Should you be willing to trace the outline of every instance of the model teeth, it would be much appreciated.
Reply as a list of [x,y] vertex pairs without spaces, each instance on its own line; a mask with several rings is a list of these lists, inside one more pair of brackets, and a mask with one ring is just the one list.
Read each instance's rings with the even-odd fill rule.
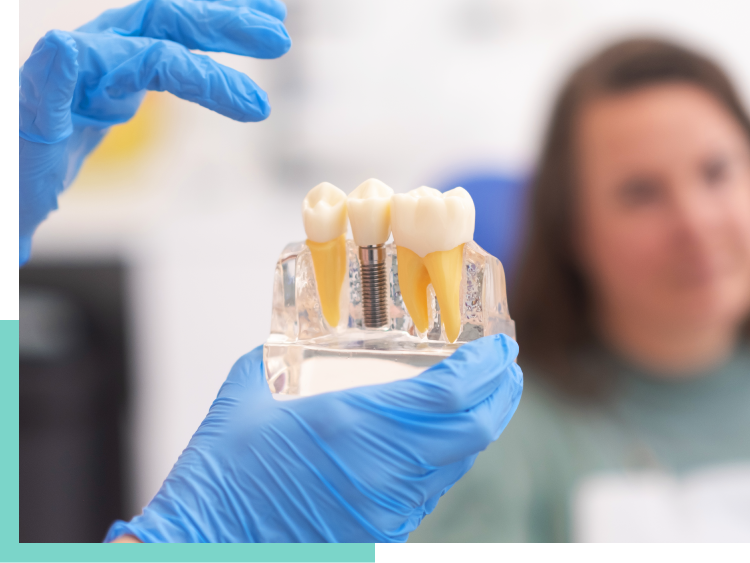
[[303,221],[307,238],[306,242],[311,252],[322,312],[325,319],[331,327],[336,327],[340,319],[339,301],[342,287],[347,271],[347,261],[345,236],[347,225],[347,217],[346,196],[344,192],[329,183],[325,182],[316,186],[308,193],[303,202]]
[[393,190],[382,182],[375,179],[369,179],[358,186],[347,198],[347,208],[355,244],[360,247],[384,244],[390,236],[391,230],[391,199],[393,195]]
[[442,193],[429,187],[421,187],[408,193],[393,195],[391,210],[394,241],[397,247],[399,282],[404,303],[419,332],[426,332],[428,325],[427,286],[430,282],[436,294],[446,335],[450,342],[455,342],[459,336],[461,325],[460,290],[463,261],[463,245],[473,239],[475,210],[471,196],[461,187]]
[[315,242],[322,243],[332,240],[346,233],[347,225],[347,219],[346,196],[342,190],[327,182],[323,182],[312,188],[303,201],[303,221],[307,238]]
[[405,246],[422,257],[432,252],[450,250],[473,239],[475,212],[473,200],[466,190],[459,187],[444,193],[432,188],[422,186],[408,193],[394,195],[392,203],[392,227],[395,243],[400,246]]

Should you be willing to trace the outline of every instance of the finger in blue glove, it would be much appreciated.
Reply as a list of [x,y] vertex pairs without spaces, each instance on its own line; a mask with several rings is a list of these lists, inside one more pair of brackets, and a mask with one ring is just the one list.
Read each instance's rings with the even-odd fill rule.
[[73,32],[51,31],[40,40],[19,72],[19,213],[20,231],[19,262],[23,265],[29,258],[32,235],[39,224],[57,205],[57,197],[75,178],[84,159],[102,139],[110,126],[127,121],[135,114],[146,90],[167,91],[238,121],[259,121],[268,117],[270,110],[266,93],[246,75],[189,50],[220,51],[259,58],[276,58],[289,50],[291,42],[281,20],[287,13],[282,3],[269,0],[218,2],[195,0],[143,0],[127,7],[107,11],[95,20]]
[[518,349],[514,341],[503,335],[486,337],[461,347],[453,356],[414,378],[381,385],[358,388],[287,401],[273,400],[265,380],[260,347],[236,362],[205,419],[151,503],[129,523],[116,522],[109,531],[106,542],[128,533],[146,542],[381,542],[404,541],[443,495],[472,465],[477,454],[500,435],[519,404],[523,383],[521,371],[514,362]]

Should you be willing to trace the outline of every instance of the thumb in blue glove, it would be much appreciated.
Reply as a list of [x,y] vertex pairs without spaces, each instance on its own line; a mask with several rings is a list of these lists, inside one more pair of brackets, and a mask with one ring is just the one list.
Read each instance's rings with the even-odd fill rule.
[[24,264],[30,256],[31,238],[36,228],[57,205],[57,197],[75,178],[85,157],[96,147],[112,125],[126,122],[136,113],[146,90],[167,91],[238,121],[259,121],[269,116],[270,110],[266,93],[244,74],[214,62],[210,57],[191,53],[189,49],[226,52],[259,58],[274,58],[283,55],[292,45],[282,22],[286,13],[284,5],[274,0],[232,0],[224,3],[202,0],[142,0],[127,7],[107,11],[98,18],[73,32],[51,31],[40,40],[19,72],[19,263]]
[[403,542],[436,505],[440,497],[471,467],[477,454],[498,438],[518,406],[522,390],[522,373],[513,361],[519,351],[515,342],[504,335],[486,337],[463,346],[449,358],[412,379],[286,401],[273,400],[265,380],[260,347],[236,362],[206,417],[151,503],[129,523],[119,521],[112,525],[105,542],[129,533],[146,542]]

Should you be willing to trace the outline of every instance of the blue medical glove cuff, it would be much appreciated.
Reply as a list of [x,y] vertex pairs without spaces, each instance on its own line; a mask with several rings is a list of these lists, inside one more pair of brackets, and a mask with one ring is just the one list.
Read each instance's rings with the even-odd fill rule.
[[[137,516],[129,522],[119,520],[113,523],[106,535],[103,543],[110,543],[124,535],[130,535],[136,537],[144,543],[207,543],[208,539],[194,533],[189,533],[183,526],[179,526],[168,519],[155,514],[155,511],[147,507],[142,515]],[[191,520],[186,517],[180,524],[185,524]],[[245,538],[245,543],[249,542]]]
[[111,543],[116,539],[124,535],[131,535],[136,537],[145,543],[144,539],[126,522],[117,519],[110,527],[104,539],[104,543]]
[[130,535],[135,537],[144,543],[189,543],[192,541],[177,529],[171,531],[176,533],[165,533],[164,526],[155,527],[153,524],[149,526],[143,526],[133,525],[142,517],[137,517],[130,523],[118,520],[110,528],[104,540],[104,543],[110,543],[124,535]]

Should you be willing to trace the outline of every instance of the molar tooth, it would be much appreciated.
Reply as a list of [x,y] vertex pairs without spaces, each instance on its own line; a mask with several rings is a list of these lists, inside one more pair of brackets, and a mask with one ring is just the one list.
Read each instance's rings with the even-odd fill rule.
[[[405,305],[420,332],[425,332],[427,325],[427,304],[425,274],[434,288],[441,312],[441,317],[449,342],[455,342],[459,335],[461,326],[460,287],[463,263],[463,245],[473,239],[475,212],[473,201],[464,188],[456,188],[445,193],[426,187],[421,187],[406,194],[394,194],[392,204],[392,231],[397,248],[399,281]],[[403,252],[403,247],[411,252]]]
[[346,194],[326,181],[312,188],[303,201],[303,221],[307,238],[306,243],[311,252],[320,302],[323,316],[331,327],[336,327],[340,319],[339,299],[347,269],[346,246],[345,237],[347,221]]

